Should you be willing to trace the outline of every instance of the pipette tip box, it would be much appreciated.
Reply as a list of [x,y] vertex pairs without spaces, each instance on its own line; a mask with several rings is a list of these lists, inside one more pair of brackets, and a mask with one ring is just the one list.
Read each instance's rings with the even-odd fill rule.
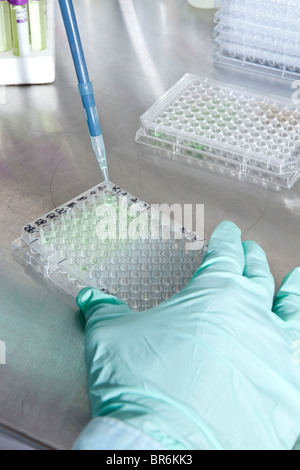
[[300,176],[300,109],[288,101],[274,96],[266,96],[245,88],[189,74],[186,74],[157,102],[140,118],[141,125],[136,135],[136,141],[170,153],[198,161],[202,168],[212,169],[217,167],[225,173],[279,188],[291,189]]
[[133,196],[119,187],[112,184],[110,190],[102,183],[23,227],[21,237],[12,243],[13,258],[25,267],[33,268],[46,280],[68,294],[68,299],[73,299],[83,287],[93,287],[120,298],[135,310],[146,310],[156,306],[182,290],[187,284],[202,262],[206,249],[206,243],[193,232],[189,232],[166,217],[156,217],[156,224],[153,225],[153,215],[151,206]]

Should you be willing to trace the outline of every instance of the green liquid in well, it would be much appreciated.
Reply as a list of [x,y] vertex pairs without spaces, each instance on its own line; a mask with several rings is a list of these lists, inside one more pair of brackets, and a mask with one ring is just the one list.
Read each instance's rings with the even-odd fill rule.
[[9,4],[5,1],[1,1],[0,4],[0,52],[4,52],[8,51],[12,49],[12,37],[11,26],[10,13]]
[[30,26],[31,42],[31,46],[32,50],[37,51],[43,50],[47,48],[47,35],[46,24],[45,5],[44,0],[29,0],[29,12]]

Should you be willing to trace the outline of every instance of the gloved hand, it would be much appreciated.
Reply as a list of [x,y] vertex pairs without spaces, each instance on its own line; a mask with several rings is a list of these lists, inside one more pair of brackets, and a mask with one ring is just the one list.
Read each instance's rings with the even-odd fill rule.
[[[295,345],[300,339],[300,267],[287,275],[274,301],[274,283],[265,254],[255,242],[242,242],[240,229],[230,222],[223,222],[212,235],[204,261],[186,288],[169,300],[146,312],[134,312],[121,300],[106,295],[95,289],[83,289],[76,300],[86,318],[86,358],[89,376],[89,390],[93,417],[109,418],[109,422],[130,425],[127,429],[136,430],[168,449],[292,449],[300,433],[300,364],[295,361]],[[79,438],[75,448],[89,448],[89,438],[101,445],[101,431],[98,437],[93,430]],[[124,448],[119,443],[112,443],[112,449]]]

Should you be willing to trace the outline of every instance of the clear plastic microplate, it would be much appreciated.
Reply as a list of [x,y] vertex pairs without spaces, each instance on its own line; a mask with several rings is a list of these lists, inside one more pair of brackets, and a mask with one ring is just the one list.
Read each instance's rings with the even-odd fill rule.
[[288,55],[266,50],[268,49],[259,50],[255,47],[250,47],[245,44],[242,48],[240,45],[232,44],[216,44],[215,47],[214,60],[215,64],[219,64],[225,66],[236,67],[243,70],[272,76],[291,81],[299,80],[300,74],[299,56]]
[[[216,52],[216,60],[224,58],[244,61],[242,62],[256,63],[261,67],[267,67],[266,71],[270,73],[270,67],[279,73],[285,72],[295,79],[300,72],[300,60],[299,55],[300,43],[299,24],[297,24],[297,31],[293,31],[291,21],[287,26],[280,22],[280,27],[269,26],[270,20],[266,21],[254,18],[251,23],[251,16],[248,16],[242,20],[237,15],[229,18],[225,17],[220,20],[214,30],[214,44]],[[263,24],[259,24],[260,20]]]
[[176,224],[167,214],[161,215],[153,210],[151,206],[133,196],[114,184],[111,191],[106,190],[106,184],[102,183],[27,225],[22,230],[21,237],[11,245],[15,260],[26,267],[30,266],[40,273],[44,278],[74,297],[85,287],[95,287],[106,293],[119,297],[135,310],[144,310],[154,307],[182,290],[187,284],[202,262],[206,247],[204,240],[200,240],[195,234]]
[[231,41],[243,46],[246,45],[255,47],[258,49],[267,49],[270,51],[275,51],[282,54],[288,54],[297,56],[299,52],[300,40],[300,32],[296,34],[293,33],[289,35],[286,33],[280,35],[272,29],[264,28],[264,30],[256,27],[255,32],[245,27],[245,23],[241,26],[237,26],[217,25],[215,29],[215,41]]
[[214,61],[220,64],[241,67],[245,70],[249,70],[292,80],[298,79],[300,75],[299,49],[300,45],[299,35],[300,21],[300,1],[268,0],[264,2],[256,0],[249,1],[229,0],[222,0],[215,3],[219,9],[215,15],[215,21],[217,25],[214,31],[215,43],[215,50]]
[[290,20],[289,18],[285,21],[281,18],[277,18],[272,21],[271,22],[269,17],[257,16],[252,12],[246,15],[242,14],[238,11],[233,12],[229,15],[221,14],[219,10],[214,16],[214,20],[216,24],[215,30],[218,31],[218,28],[228,29],[229,30],[241,29],[253,34],[266,34],[274,37],[283,38],[287,38],[291,40],[299,40],[299,32],[300,20],[296,19]]
[[[279,74],[283,77],[285,76],[290,79],[300,77],[300,58],[295,49],[291,48],[287,48],[278,44],[274,43],[264,47],[257,47],[252,40],[247,41],[246,39],[244,45],[236,41],[218,37],[215,41],[214,45],[216,53],[215,54],[215,60],[220,62],[221,60],[234,61],[240,60],[239,65],[243,64],[250,65],[260,67],[262,73],[262,67],[268,74],[272,69],[274,73]],[[235,64],[233,61],[231,65]]]
[[300,176],[300,110],[287,101],[271,96],[261,95],[247,89],[192,75],[187,74],[177,83],[155,104],[141,117],[141,126],[136,135],[137,142],[169,151],[187,157],[196,159],[209,166],[216,166],[229,170],[232,174],[245,175],[280,187],[291,188]]
[[300,8],[300,4],[299,0],[264,0],[263,2],[260,0],[215,0],[215,7],[219,9],[219,12],[231,14],[233,13],[248,14],[253,14],[260,16],[283,19],[287,17],[294,19],[299,18]]

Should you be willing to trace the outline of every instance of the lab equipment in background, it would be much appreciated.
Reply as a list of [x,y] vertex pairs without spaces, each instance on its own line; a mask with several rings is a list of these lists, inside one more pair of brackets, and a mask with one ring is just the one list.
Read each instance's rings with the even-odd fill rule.
[[300,109],[285,100],[273,96],[261,95],[244,88],[192,75],[187,74],[178,82],[155,104],[141,117],[141,127],[135,136],[138,142],[171,152],[173,156],[180,155],[189,159],[196,159],[202,168],[212,169],[218,166],[222,174],[237,175],[239,179],[243,178],[277,188],[291,188],[300,177]]
[[38,51],[43,50],[47,48],[47,38],[46,23],[46,19],[45,0],[29,0],[29,9],[30,27],[31,47],[33,51]]
[[108,187],[110,187],[105,147],[99,120],[94,95],[93,86],[90,80],[82,45],[72,0],[59,0],[60,7],[73,59],[78,80],[78,87],[86,114],[87,120],[92,146],[101,170]]
[[8,0],[10,4],[11,16],[12,29],[13,43],[13,51],[14,55],[24,57],[29,55],[30,51],[29,28],[28,5],[28,0]]
[[14,258],[26,267],[30,266],[42,274],[44,278],[62,289],[74,298],[83,287],[94,287],[120,298],[135,310],[146,310],[155,306],[172,296],[186,285],[201,263],[205,252],[205,243],[194,234],[178,226],[166,216],[159,218],[150,206],[117,186],[108,191],[104,182],[36,220],[23,228],[21,237],[12,244]]
[[7,1],[8,0],[0,0],[0,22],[1,26],[0,31],[0,52],[4,52],[8,51],[12,49],[12,37],[11,26],[10,11],[10,7]]
[[300,77],[300,59],[299,55],[300,45],[300,1],[296,0],[291,2],[267,0],[251,0],[244,2],[237,0],[220,0],[215,3],[220,8],[215,16],[216,25],[214,30],[215,46],[215,52],[214,61],[223,65],[236,66],[248,70],[259,72],[284,78],[294,80]]
[[188,0],[188,4],[189,3],[193,6],[202,9],[210,9],[214,8],[214,0]]
[[[34,49],[40,45],[45,46],[45,35],[46,37],[46,48],[39,50],[34,50],[30,46],[28,55],[23,56],[14,54],[12,50],[0,53],[0,85],[42,84],[54,83],[56,70],[55,69],[55,10],[56,0],[47,0],[35,1],[31,0],[28,4],[28,19],[29,13],[33,14],[35,21],[30,21],[33,23],[33,29],[31,33],[31,39]],[[42,5],[44,5],[46,12],[45,24],[42,15]],[[23,0],[10,0],[10,3],[14,2],[18,3]],[[40,26],[36,21],[39,21],[39,14],[41,21]],[[13,5],[18,9],[21,5]],[[4,2],[0,0],[0,4]]]

